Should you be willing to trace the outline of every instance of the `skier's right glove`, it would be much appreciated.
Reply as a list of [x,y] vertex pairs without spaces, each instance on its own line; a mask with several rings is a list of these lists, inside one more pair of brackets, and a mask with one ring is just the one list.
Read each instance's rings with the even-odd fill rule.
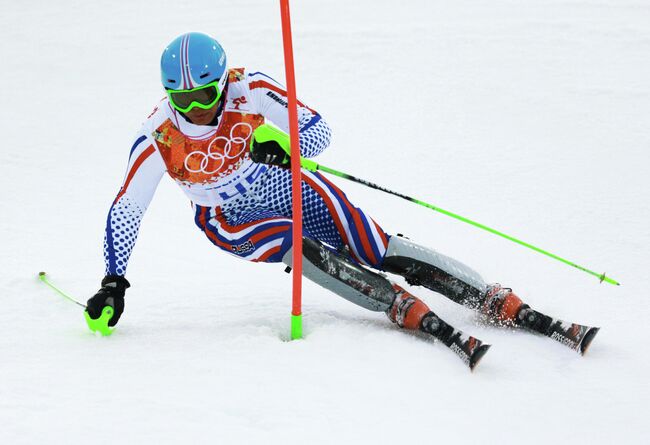
[[115,326],[124,310],[124,297],[126,289],[130,287],[130,283],[122,276],[112,275],[106,275],[102,281],[100,290],[92,297],[87,302],[87,311],[90,318],[97,319],[101,316],[104,306],[111,306],[114,310],[114,314],[108,323],[108,326]]
[[263,124],[254,131],[250,151],[251,159],[255,162],[271,165],[284,166],[288,166],[290,159],[290,143],[289,136],[285,133],[277,128],[267,124]]

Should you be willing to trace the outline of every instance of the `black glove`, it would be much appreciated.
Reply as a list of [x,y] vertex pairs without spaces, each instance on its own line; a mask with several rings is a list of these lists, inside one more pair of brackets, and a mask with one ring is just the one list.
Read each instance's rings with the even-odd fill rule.
[[278,142],[271,140],[259,143],[256,139],[253,139],[251,146],[251,158],[254,162],[282,166],[286,165],[290,162],[290,157],[283,149]]
[[87,302],[87,312],[92,319],[96,319],[100,317],[104,307],[109,306],[113,307],[114,313],[107,326],[115,326],[124,310],[124,300],[125,290],[130,287],[130,283],[122,276],[112,275],[106,275],[102,281],[100,290],[91,298]]

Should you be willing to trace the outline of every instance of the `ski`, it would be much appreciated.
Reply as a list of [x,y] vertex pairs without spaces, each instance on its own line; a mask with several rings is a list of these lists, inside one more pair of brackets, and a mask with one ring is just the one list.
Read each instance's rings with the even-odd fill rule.
[[520,312],[517,317],[520,326],[543,335],[557,341],[583,355],[587,350],[600,329],[599,327],[594,327],[573,323],[566,322],[562,320],[551,317],[528,307],[524,307]]
[[466,334],[450,325],[441,319],[433,312],[429,312],[422,319],[420,330],[431,335],[442,342],[446,346],[450,349],[473,371],[476,366],[492,345],[484,344],[481,340]]

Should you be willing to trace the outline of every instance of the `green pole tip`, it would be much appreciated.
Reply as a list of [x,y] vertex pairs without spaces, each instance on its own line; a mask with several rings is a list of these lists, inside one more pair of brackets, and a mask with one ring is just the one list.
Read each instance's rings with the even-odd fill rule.
[[114,329],[108,326],[108,323],[112,317],[114,313],[113,307],[109,306],[105,306],[102,310],[101,316],[96,319],[92,319],[86,310],[84,314],[87,324],[89,328],[92,332],[99,332],[103,336],[110,336]]
[[303,338],[302,327],[302,314],[296,315],[292,314],[291,319],[291,339],[294,340]]
[[617,281],[609,277],[608,278],[604,272],[603,274],[599,276],[601,284],[604,281],[608,283],[613,285],[620,286],[620,283]]

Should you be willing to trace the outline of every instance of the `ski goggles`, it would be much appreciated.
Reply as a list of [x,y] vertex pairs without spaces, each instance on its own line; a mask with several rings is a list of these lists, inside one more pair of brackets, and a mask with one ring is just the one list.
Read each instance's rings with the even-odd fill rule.
[[180,112],[185,113],[196,107],[203,109],[211,109],[218,101],[222,94],[224,85],[220,85],[221,81],[217,80],[196,88],[185,90],[167,90],[169,100],[173,107]]

